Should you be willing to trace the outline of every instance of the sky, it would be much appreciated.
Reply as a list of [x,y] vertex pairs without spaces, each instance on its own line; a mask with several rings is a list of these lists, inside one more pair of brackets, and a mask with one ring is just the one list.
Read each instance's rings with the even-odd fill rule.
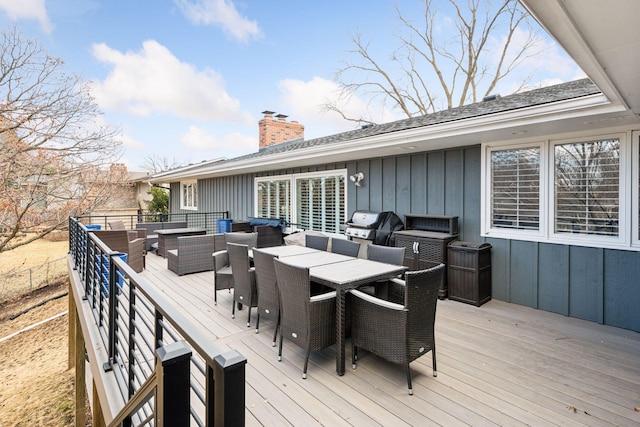
[[[107,123],[119,129],[119,139],[124,147],[122,162],[132,171],[142,171],[146,158],[153,156],[182,164],[196,163],[221,157],[230,158],[258,151],[258,122],[266,109],[305,125],[305,140],[354,129],[356,125],[320,108],[336,90],[335,73],[350,57],[348,52],[354,49],[352,38],[358,34],[369,44],[371,50],[384,65],[392,52],[400,26],[395,9],[397,5],[405,16],[420,17],[423,6],[421,0],[327,0],[319,2],[243,0],[0,0],[0,27],[5,30],[15,25],[26,37],[38,39],[49,55],[62,58],[68,71],[91,83],[92,93]],[[533,87],[555,84],[584,77],[584,72],[540,29],[539,54],[527,60],[519,72],[531,74]],[[377,123],[403,118],[396,111],[379,108],[370,113]],[[512,93],[524,76],[515,72],[512,77],[494,91],[503,95]],[[346,108],[353,113],[368,108],[367,99],[354,95]],[[446,37],[450,20],[445,9],[440,12],[438,30]]]

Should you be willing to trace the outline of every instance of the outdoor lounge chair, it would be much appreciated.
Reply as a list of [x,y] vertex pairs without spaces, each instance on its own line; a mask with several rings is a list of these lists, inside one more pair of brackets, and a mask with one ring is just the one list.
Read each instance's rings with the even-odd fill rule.
[[127,264],[137,273],[142,272],[144,268],[144,257],[146,253],[145,248],[145,238],[139,238],[137,231],[127,230],[111,230],[107,231],[94,231],[93,233],[112,250],[127,254]]
[[255,268],[251,267],[248,252],[249,248],[247,245],[231,243],[227,243],[227,249],[230,265],[233,272],[233,280],[234,290],[232,312],[232,318],[235,318],[235,310],[236,304],[246,305],[248,308],[247,328],[250,326],[251,312],[251,307],[256,307],[258,302],[257,293]]
[[213,259],[212,255],[215,250],[215,238],[223,239],[222,235],[218,235],[208,234],[209,235],[185,236],[177,238],[177,249],[167,251],[166,256],[169,270],[173,271],[180,276],[191,273],[207,271],[212,271],[214,267]]
[[[214,305],[217,305],[217,291],[224,289],[228,289],[229,290],[233,288],[233,281],[232,270],[229,261],[227,250],[216,247],[216,252],[213,253],[214,287]],[[257,243],[257,233],[232,232],[230,233],[224,233],[224,244],[223,248],[226,248],[226,243],[235,243],[248,245],[250,249],[256,247]]]
[[406,371],[409,395],[413,394],[409,363],[430,351],[432,352],[433,376],[437,375],[434,328],[439,287],[445,268],[444,263],[430,269],[405,273],[406,282],[394,280],[404,297],[403,302],[396,303],[380,299],[357,290],[350,291],[352,359],[353,369],[356,368],[357,353],[358,347],[367,350],[391,362],[405,366]]
[[360,247],[360,243],[350,240],[333,238],[331,242],[331,252],[334,253],[345,255],[353,257],[357,257],[359,252]]
[[126,228],[123,221],[119,220],[117,221],[112,221],[108,223],[109,226],[111,230],[126,230]]
[[274,257],[274,263],[281,304],[281,315],[280,338],[278,356],[278,360],[282,361],[282,350],[284,337],[306,350],[302,378],[306,379],[310,352],[320,350],[334,344],[336,340],[336,292],[332,291],[316,296],[310,297],[310,278],[308,269],[289,265]]
[[280,303],[274,264],[273,260],[274,256],[254,248],[253,253],[253,257],[256,279],[256,285],[258,294],[257,311],[256,333],[259,333],[259,327],[261,316],[271,317],[275,319],[275,326],[272,346],[275,346],[280,322]]

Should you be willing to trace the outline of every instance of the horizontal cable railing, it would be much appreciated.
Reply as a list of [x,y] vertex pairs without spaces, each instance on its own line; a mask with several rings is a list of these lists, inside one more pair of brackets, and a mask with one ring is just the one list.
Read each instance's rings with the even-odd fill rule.
[[[129,266],[121,253],[112,251],[77,218],[70,218],[69,229],[70,254],[84,286],[84,300],[76,303],[89,305],[100,338],[109,358],[101,368],[114,376],[125,408],[134,412],[116,416],[115,425],[155,425],[158,416],[167,416],[166,412],[159,408],[158,384],[149,385],[149,381],[155,382],[159,365],[158,354],[174,349],[167,357],[173,357],[176,347],[179,353],[189,352],[185,381],[187,385],[183,396],[172,395],[171,400],[184,399],[187,412],[182,420],[192,425],[243,425],[245,416],[244,375],[246,359],[235,351],[223,352],[200,330]],[[175,405],[180,406],[171,404],[170,416],[175,417]],[[219,386],[214,394],[214,384],[219,381]]]
[[104,230],[109,229],[109,223],[117,221],[122,221],[126,229],[136,229],[138,224],[154,222],[185,222],[187,227],[202,228],[206,229],[208,233],[215,233],[219,232],[218,225],[218,220],[229,219],[229,211],[221,211],[219,212],[200,212],[178,213],[160,213],[154,214],[146,213],[133,215],[79,216],[75,218],[86,225],[100,226]]

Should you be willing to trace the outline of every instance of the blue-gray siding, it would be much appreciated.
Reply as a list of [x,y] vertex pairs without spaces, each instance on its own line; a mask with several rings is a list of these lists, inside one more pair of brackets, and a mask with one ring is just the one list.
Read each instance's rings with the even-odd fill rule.
[[[493,298],[619,327],[640,331],[640,253],[636,252],[500,239],[483,239],[480,235],[480,219],[481,151],[479,146],[448,150],[324,165],[265,173],[200,180],[198,184],[199,211],[230,211],[231,219],[242,220],[254,214],[253,180],[256,176],[275,175],[346,168],[349,175],[359,172],[366,174],[363,187],[356,187],[349,181],[347,194],[348,216],[355,210],[394,211],[401,216],[410,213],[459,215],[460,239],[468,241],[486,241],[492,245],[492,294]],[[179,197],[172,197],[172,212],[179,211]],[[179,195],[179,186],[174,184],[172,194]]]

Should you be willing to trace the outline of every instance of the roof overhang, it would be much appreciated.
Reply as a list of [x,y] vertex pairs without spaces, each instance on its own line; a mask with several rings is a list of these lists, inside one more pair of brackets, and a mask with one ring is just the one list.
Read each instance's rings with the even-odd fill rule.
[[520,2],[552,37],[557,41],[612,103],[619,103],[640,116],[640,85],[638,81],[638,71],[640,67],[640,26],[638,22],[640,15],[640,0],[520,0]]
[[171,180],[206,178],[261,172],[331,163],[353,162],[363,159],[391,156],[408,155],[415,152],[440,150],[480,144],[486,142],[513,141],[570,132],[600,129],[604,127],[621,126],[639,122],[637,118],[622,106],[610,103],[602,93],[589,96],[493,114],[377,135],[369,137],[299,149],[213,164],[200,170],[189,169],[171,174]]

